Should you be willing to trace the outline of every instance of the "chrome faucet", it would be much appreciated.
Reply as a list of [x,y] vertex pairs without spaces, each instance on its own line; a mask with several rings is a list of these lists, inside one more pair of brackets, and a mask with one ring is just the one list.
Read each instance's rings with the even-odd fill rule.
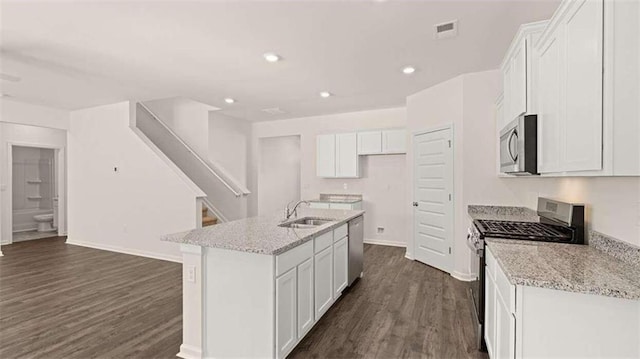
[[288,220],[292,215],[296,215],[294,216],[297,217],[297,208],[300,204],[304,203],[308,205],[310,204],[310,202],[302,200],[300,201],[299,201],[294,205],[293,209],[290,209],[289,206],[292,203],[290,202],[288,203],[285,209],[285,220]]

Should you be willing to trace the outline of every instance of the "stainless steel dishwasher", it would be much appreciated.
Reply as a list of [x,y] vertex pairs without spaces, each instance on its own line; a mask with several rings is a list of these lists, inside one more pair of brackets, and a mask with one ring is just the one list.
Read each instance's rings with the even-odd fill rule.
[[348,222],[348,252],[349,254],[348,282],[351,286],[355,280],[363,275],[363,244],[364,228],[363,216],[359,216]]

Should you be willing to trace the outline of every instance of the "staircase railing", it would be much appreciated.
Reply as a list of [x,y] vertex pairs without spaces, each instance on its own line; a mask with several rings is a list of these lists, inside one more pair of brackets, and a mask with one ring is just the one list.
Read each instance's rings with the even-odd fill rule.
[[146,106],[142,103],[136,103],[136,127],[152,142],[207,195],[205,202],[218,218],[223,221],[233,220],[246,217],[246,196],[251,193],[247,188],[236,181],[223,169],[212,161],[203,158],[187,144],[168,126],[160,119]]

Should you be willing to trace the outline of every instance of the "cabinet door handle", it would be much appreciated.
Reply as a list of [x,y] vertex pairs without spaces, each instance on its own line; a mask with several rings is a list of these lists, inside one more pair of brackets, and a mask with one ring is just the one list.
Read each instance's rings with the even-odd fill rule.
[[418,207],[418,202],[414,202],[411,204],[415,207]]

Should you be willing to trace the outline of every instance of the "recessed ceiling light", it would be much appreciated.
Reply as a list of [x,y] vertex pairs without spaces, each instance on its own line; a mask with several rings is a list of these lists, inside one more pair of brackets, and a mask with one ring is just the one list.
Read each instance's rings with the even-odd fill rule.
[[226,98],[224,99],[225,103],[230,104],[236,103],[234,102],[236,101],[232,98]]
[[402,69],[402,71],[403,73],[409,75],[409,74],[413,74],[416,70],[415,68],[410,66],[407,66]]
[[274,63],[280,61],[281,57],[278,55],[274,53],[265,53],[263,56],[266,61],[272,63]]
[[325,91],[321,92],[320,91],[320,96],[323,98],[327,98],[333,95],[329,92]]

